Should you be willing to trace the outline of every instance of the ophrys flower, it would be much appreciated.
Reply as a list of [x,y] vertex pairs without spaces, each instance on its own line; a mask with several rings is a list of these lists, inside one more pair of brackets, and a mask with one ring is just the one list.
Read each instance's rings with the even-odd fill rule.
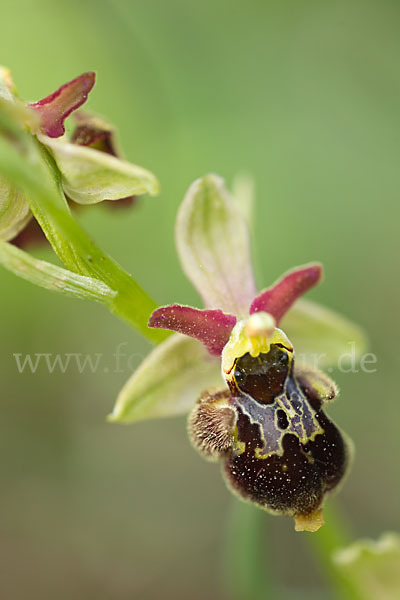
[[[149,326],[169,329],[178,332],[154,350],[134,374],[121,393],[110,420],[126,422],[190,411],[189,428],[194,445],[208,458],[221,460],[228,483],[240,496],[274,512],[295,516],[297,529],[315,530],[323,523],[321,509],[326,496],[342,479],[349,461],[349,447],[343,436],[323,411],[323,405],[337,394],[337,387],[326,375],[307,364],[313,353],[325,359],[324,364],[335,362],[351,340],[361,350],[364,338],[356,326],[329,310],[298,298],[321,280],[322,268],[319,264],[312,264],[292,270],[273,286],[257,295],[250,257],[248,228],[239,208],[229,196],[221,179],[212,175],[195,182],[189,190],[179,210],[176,227],[177,248],[185,272],[203,298],[206,308],[202,310],[180,305],[161,307],[150,317]],[[302,353],[302,365],[295,365],[295,347]]]

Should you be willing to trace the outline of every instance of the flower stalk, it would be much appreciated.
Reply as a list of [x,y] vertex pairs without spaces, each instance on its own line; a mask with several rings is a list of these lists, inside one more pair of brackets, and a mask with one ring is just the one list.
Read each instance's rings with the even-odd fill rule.
[[228,596],[232,600],[264,600],[270,598],[278,599],[280,597],[272,571],[269,567],[269,546],[265,542],[267,531],[265,515],[250,504],[240,502],[235,499],[232,503],[230,512],[228,516],[227,532],[224,544],[223,584]]

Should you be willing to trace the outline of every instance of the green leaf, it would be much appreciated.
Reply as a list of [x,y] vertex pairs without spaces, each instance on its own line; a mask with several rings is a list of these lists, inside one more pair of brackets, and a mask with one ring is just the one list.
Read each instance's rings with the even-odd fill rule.
[[378,541],[368,540],[359,540],[346,548],[335,552],[333,556],[334,564],[343,574],[359,591],[360,597],[366,600],[398,600],[400,596],[400,535],[396,533],[385,533]]
[[208,175],[194,182],[190,187],[179,209],[176,224],[176,244],[183,270],[201,295],[207,308],[217,308],[240,317],[246,316],[250,305],[256,293],[256,289],[250,256],[249,233],[245,218],[226,190],[223,179],[215,175]]
[[299,299],[283,318],[280,327],[286,333],[296,349],[296,356],[299,364],[304,363],[317,368],[322,368],[332,365],[343,367],[358,360],[365,351],[367,346],[366,337],[361,328],[346,318],[330,309],[308,300]]
[[49,148],[62,175],[62,185],[68,197],[81,204],[92,204],[107,200],[116,200],[133,195],[138,195],[146,193],[153,195],[157,194],[159,190],[159,184],[154,175],[145,169],[101,151],[86,147],[69,143],[63,139],[54,139],[41,135],[38,139]]
[[176,333],[152,351],[124,386],[119,395],[113,412],[109,417],[109,421],[127,423],[147,419],[165,417],[187,413],[194,405],[200,394],[208,388],[223,385],[220,369],[220,361],[210,356],[204,346],[197,341]]
[[0,241],[0,263],[7,269],[22,278],[40,287],[69,296],[81,299],[94,300],[108,305],[117,293],[101,281],[91,278],[82,276],[47,262],[36,259],[13,245],[6,242]]

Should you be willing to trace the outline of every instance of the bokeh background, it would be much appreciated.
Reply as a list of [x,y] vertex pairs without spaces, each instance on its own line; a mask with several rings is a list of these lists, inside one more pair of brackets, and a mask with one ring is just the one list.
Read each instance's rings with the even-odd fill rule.
[[[85,70],[96,70],[99,78],[88,105],[117,124],[127,158],[156,172],[163,187],[159,198],[143,198],[132,211],[112,211],[100,205],[81,212],[80,219],[100,244],[124,265],[161,304],[176,301],[198,305],[200,301],[180,270],[173,243],[173,225],[177,207],[192,180],[212,170],[224,176],[230,186],[238,170],[254,175],[257,200],[254,253],[260,287],[270,283],[290,266],[320,259],[326,268],[326,282],[309,296],[342,312],[365,327],[378,360],[376,373],[335,374],[343,394],[328,412],[353,437],[357,451],[353,471],[338,499],[355,537],[376,536],[382,531],[399,528],[399,299],[399,49],[400,3],[389,0],[346,0],[330,1],[134,0],[3,0],[1,10],[0,61],[11,69],[21,95],[34,101]],[[0,430],[1,482],[0,505],[0,597],[8,600],[95,599],[132,600],[225,598],[221,586],[224,539],[233,502],[215,466],[202,461],[188,444],[184,418],[126,426],[106,424],[105,418],[128,375],[150,348],[147,343],[99,306],[51,295],[1,270],[0,275],[1,411]],[[265,537],[274,573],[290,598],[329,598],[308,549],[307,536],[294,533],[291,521],[265,516]],[[103,353],[100,370],[81,374],[75,369],[18,373],[13,353]],[[131,361],[115,373],[113,354],[121,342]],[[51,260],[51,250],[39,249],[34,254]]]

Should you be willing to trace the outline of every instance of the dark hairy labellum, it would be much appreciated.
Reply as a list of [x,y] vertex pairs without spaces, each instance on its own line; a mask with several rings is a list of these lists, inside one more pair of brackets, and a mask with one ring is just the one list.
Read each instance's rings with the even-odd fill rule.
[[194,445],[207,457],[221,460],[225,477],[230,488],[241,497],[269,511],[294,517],[296,521],[296,529],[313,531],[323,524],[321,509],[326,495],[335,489],[344,477],[349,461],[349,446],[343,435],[322,409],[323,402],[336,394],[336,387],[324,374],[310,370],[295,370],[291,351],[274,343],[267,352],[254,357],[248,353],[236,359],[228,384],[230,388],[213,394],[203,394],[190,416],[189,427]]

